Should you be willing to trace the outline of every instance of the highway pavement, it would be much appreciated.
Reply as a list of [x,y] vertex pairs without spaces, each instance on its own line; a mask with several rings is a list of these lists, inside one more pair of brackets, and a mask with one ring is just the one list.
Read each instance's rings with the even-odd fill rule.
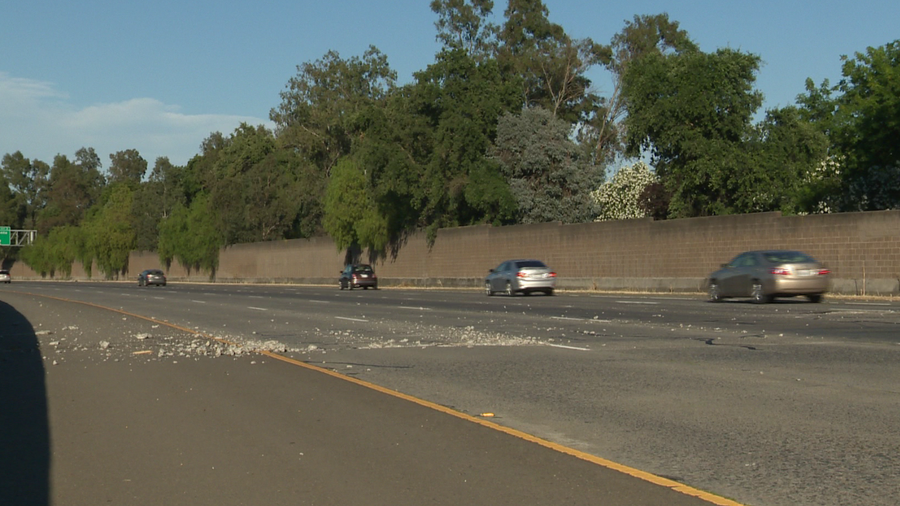
[[[818,305],[791,300],[759,306],[737,301],[710,305],[699,297],[572,293],[551,297],[489,297],[474,291],[412,290],[340,291],[335,287],[173,284],[164,288],[140,288],[126,283],[16,283],[0,290],[0,307],[32,331],[42,359],[16,366],[35,392],[45,391],[46,405],[31,410],[28,433],[8,440],[43,442],[49,455],[30,466],[47,497],[30,504],[177,503],[258,504],[339,504],[366,499],[366,503],[423,504],[464,501],[479,504],[897,504],[900,497],[898,376],[900,306],[889,300],[833,299]],[[5,336],[2,356],[4,369],[29,353],[11,351]],[[4,386],[5,400],[14,400],[21,390]]]

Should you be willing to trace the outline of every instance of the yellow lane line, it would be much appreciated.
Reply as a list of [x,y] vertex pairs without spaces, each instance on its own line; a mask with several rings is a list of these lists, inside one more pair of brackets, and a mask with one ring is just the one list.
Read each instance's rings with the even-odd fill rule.
[[[686,495],[696,497],[717,506],[744,506],[743,504],[656,475],[549,441],[527,433],[454,410],[435,403],[393,390],[328,369],[314,365],[266,350],[255,350],[257,354],[324,374],[346,381],[401,399],[486,427],[601,466],[672,490]],[[118,309],[87,302],[46,295],[14,291],[14,293],[42,297],[89,306],[114,312],[159,324],[194,335],[226,344],[240,346],[235,343],[168,322]]]

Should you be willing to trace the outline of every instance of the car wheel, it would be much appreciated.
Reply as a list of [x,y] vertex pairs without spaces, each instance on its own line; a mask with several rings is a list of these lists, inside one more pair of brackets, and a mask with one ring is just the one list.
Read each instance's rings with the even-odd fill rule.
[[512,287],[511,282],[507,281],[506,286],[505,294],[508,296],[514,296],[514,292],[512,289]]
[[814,294],[810,295],[807,295],[807,297],[811,303],[821,303],[823,299],[823,295],[821,294]]
[[494,293],[492,289],[491,288],[490,282],[486,281],[485,284],[485,294],[488,296],[492,296]]
[[770,302],[773,298],[769,295],[765,294],[762,284],[758,281],[754,281],[752,286],[751,293],[751,297],[753,302],[758,304],[762,304]]
[[708,302],[720,302],[722,299],[719,284],[715,281],[710,281],[708,289]]

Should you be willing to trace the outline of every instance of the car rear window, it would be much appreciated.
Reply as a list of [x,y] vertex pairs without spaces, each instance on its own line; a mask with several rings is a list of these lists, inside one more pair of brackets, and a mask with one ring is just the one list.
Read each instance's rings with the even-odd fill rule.
[[546,266],[543,262],[535,260],[530,260],[526,261],[521,261],[516,263],[519,268],[546,268]]
[[768,262],[780,264],[797,263],[816,263],[815,259],[804,253],[792,251],[781,251],[779,252],[770,252],[764,253],[764,256]]
[[373,272],[373,270],[371,266],[367,265],[360,265],[355,268],[355,271],[360,272]]

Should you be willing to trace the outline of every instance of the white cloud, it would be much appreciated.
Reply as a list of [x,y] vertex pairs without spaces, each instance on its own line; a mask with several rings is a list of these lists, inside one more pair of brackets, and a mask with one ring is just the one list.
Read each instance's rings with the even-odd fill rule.
[[0,71],[0,156],[20,150],[27,158],[40,159],[51,165],[54,156],[61,153],[72,159],[76,151],[83,147],[93,147],[106,167],[109,160],[109,154],[126,149],[136,149],[152,168],[157,157],[167,156],[173,164],[182,165],[199,152],[199,145],[213,132],[218,131],[228,135],[243,122],[253,125],[273,126],[269,120],[245,116],[207,114],[203,115],[188,115],[180,112],[180,108],[152,98],[135,98],[121,102],[97,104],[80,108],[73,106],[68,95],[58,90],[53,83],[11,77]]

